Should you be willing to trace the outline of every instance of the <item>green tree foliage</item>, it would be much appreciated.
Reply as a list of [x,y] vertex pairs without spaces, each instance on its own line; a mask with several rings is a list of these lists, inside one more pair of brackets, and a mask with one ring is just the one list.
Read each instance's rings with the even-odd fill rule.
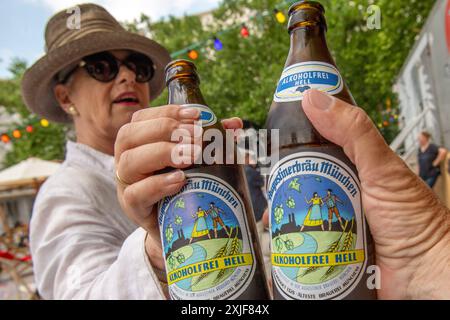
[[[285,14],[292,0],[225,0],[214,13],[210,24],[203,26],[199,16],[171,17],[155,22],[145,15],[133,23],[125,24],[130,30],[147,34],[165,46],[173,53],[199,42],[209,41],[197,49],[200,56],[195,62],[201,77],[204,96],[219,118],[237,116],[254,121],[260,125],[264,124],[276,84],[282,71],[289,47],[289,38],[285,25],[279,24],[272,13],[272,8],[279,7]],[[328,26],[328,43],[339,68],[358,104],[365,109],[376,123],[383,122],[382,111],[386,110],[386,99],[391,99],[394,112],[397,105],[395,95],[392,91],[392,85],[435,1],[431,0],[352,0],[321,0],[325,7]],[[47,159],[62,159],[66,127],[52,123],[47,129],[36,126],[35,132],[15,141],[11,152],[7,154],[5,164],[10,165],[31,156]],[[21,114],[24,123],[36,118],[32,117],[21,101],[19,83],[26,65],[21,60],[15,60],[11,68],[14,78],[0,81],[0,105],[4,105],[9,113]],[[367,29],[368,7],[374,3],[381,9],[381,29]],[[395,125],[380,129],[387,140],[391,141],[398,131]],[[223,44],[223,50],[215,52],[211,38],[215,34]],[[250,32],[249,38],[241,38],[239,30],[244,21]],[[166,90],[152,105],[166,105],[167,97]],[[176,58],[188,58],[186,52]],[[235,24],[235,29],[223,32]],[[12,124],[12,129],[21,124]]]
[[[202,78],[202,90],[207,101],[219,117],[227,117],[235,115],[252,120],[263,126],[276,84],[282,71],[289,47],[289,38],[285,26],[278,23],[272,14],[262,16],[267,10],[271,11],[275,7],[284,8],[284,13],[292,1],[274,0],[226,0],[213,14],[215,23],[202,29],[199,17],[170,18],[162,22],[153,23],[145,16],[138,25],[167,47],[171,52],[175,52],[192,44],[209,39],[216,33],[224,46],[223,50],[211,53],[213,45],[212,41],[205,47],[198,48],[200,56],[195,62]],[[386,100],[392,101],[392,112],[396,113],[397,103],[392,87],[399,72],[435,1],[431,0],[380,0],[376,1],[358,0],[321,0],[325,8],[328,27],[328,43],[339,68],[358,104],[365,109],[377,124],[389,120],[388,115],[382,115],[387,108]],[[381,11],[381,29],[371,29],[367,28],[367,19],[374,14],[369,14],[368,9],[371,4],[377,5]],[[391,141],[397,133],[397,125],[389,123],[389,127],[383,127],[381,131],[387,140]],[[251,36],[245,39],[240,36],[240,22],[246,22]],[[155,104],[165,104],[167,95],[155,100]],[[223,33],[219,32],[236,24],[238,28]],[[260,17],[248,22],[249,18],[254,16]],[[178,58],[188,58],[185,53]]]
[[[397,76],[436,0],[379,0],[375,1],[359,0],[350,1],[328,0],[323,2],[327,10],[326,14],[329,28],[328,41],[339,68],[358,104],[365,109],[376,123],[381,123],[388,118],[382,117],[382,111],[387,109],[386,101],[391,99],[393,110],[397,108],[398,104],[392,88]],[[369,16],[368,9],[371,4],[377,5],[381,11],[381,29],[368,30],[366,21]],[[391,125],[381,130],[386,140],[391,141],[397,133],[397,126]]]
[[[22,101],[20,90],[20,82],[23,74],[26,69],[26,63],[18,59],[14,59],[9,69],[13,76],[12,79],[0,80],[0,106],[4,106],[6,114],[0,116],[7,117],[13,114],[19,114],[21,119],[21,123],[12,123],[6,132],[11,136],[11,131],[17,128],[23,129],[21,131],[22,137],[18,139],[11,138],[12,148],[6,155],[2,165],[7,167],[17,163],[30,157],[36,157],[47,160],[62,160],[64,156],[65,133],[69,129],[65,126],[52,123],[47,127],[42,127],[39,123],[39,118],[30,113]],[[28,123],[33,123],[33,132],[29,133],[23,130]]]

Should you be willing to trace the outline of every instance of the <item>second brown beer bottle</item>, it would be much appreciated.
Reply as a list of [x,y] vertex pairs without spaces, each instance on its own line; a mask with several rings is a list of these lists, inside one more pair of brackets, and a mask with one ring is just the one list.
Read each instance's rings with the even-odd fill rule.
[[[161,200],[158,207],[158,215],[170,297],[177,300],[240,299],[268,299],[269,295],[262,262],[254,216],[242,165],[234,163],[226,164],[225,142],[216,143],[217,150],[213,151],[215,162],[208,164],[195,164],[184,170],[188,181],[179,193]],[[225,139],[225,130],[205,101],[199,88],[200,81],[194,64],[186,60],[175,60],[166,66],[166,82],[169,92],[169,104],[175,104],[185,108],[197,108],[200,112],[200,124],[203,129],[203,150],[212,146],[213,141],[209,142],[204,136],[213,129]]]
[[312,1],[300,1],[290,6],[288,29],[291,41],[289,54],[277,87],[267,121],[267,129],[279,129],[279,152],[271,155],[274,159],[267,184],[271,236],[273,293],[275,299],[295,299],[299,300],[326,299],[376,299],[376,291],[368,287],[368,267],[374,264],[373,242],[363,212],[361,197],[361,187],[356,169],[341,148],[324,139],[314,128],[302,109],[303,93],[309,89],[316,89],[355,105],[354,101],[340,74],[328,49],[325,36],[327,28],[322,4]]

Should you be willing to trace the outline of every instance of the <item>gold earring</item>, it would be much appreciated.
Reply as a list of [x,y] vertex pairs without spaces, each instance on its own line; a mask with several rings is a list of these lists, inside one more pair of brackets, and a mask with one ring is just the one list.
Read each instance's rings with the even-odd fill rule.
[[73,116],[75,116],[79,115],[79,113],[75,107],[75,105],[73,104],[68,108],[68,112]]

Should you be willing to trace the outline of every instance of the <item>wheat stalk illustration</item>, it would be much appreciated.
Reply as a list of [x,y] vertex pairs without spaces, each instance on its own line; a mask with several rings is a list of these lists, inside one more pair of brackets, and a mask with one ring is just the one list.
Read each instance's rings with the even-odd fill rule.
[[[354,218],[353,217],[350,230],[347,233],[344,239],[342,247],[340,251],[344,251],[344,252],[352,248],[353,240],[354,237],[352,229],[353,229],[354,222]],[[336,266],[330,266],[321,279],[324,280],[328,278],[334,271],[336,268]],[[340,242],[341,237],[344,233],[344,231],[337,242],[338,246]],[[333,242],[332,247],[334,244]]]
[[352,230],[353,228],[354,221],[352,218],[352,222],[351,227],[344,240],[343,245],[341,251],[346,251],[350,249],[351,249],[353,242],[354,235]]
[[[332,253],[337,251],[339,247],[339,244],[344,233],[342,232],[340,237],[330,245],[326,251],[323,253]],[[309,267],[309,268],[305,270],[305,271],[302,275],[298,276],[297,275],[297,279],[317,270],[322,267]]]
[[[229,241],[227,241],[224,246],[221,247],[217,252],[213,258],[213,259],[218,258],[224,257],[226,254]],[[191,288],[196,285],[203,280],[209,275],[211,274],[211,272],[207,272],[202,274],[196,279],[195,283],[192,283],[190,287]]]
[[[227,255],[230,256],[238,254],[241,252],[241,244],[237,236],[238,235],[238,231],[236,228],[236,235],[233,239],[232,241]],[[216,277],[217,278],[213,281],[216,283],[220,281],[220,280],[225,274],[228,269],[222,269],[218,274]]]

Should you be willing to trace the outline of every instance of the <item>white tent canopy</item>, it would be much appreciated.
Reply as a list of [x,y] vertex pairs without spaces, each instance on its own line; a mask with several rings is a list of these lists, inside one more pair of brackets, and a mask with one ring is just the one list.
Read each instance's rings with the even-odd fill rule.
[[59,167],[60,163],[49,161],[42,160],[37,158],[30,158],[23,161],[0,172],[0,187],[6,186],[19,185],[28,183],[32,183],[34,181],[44,180],[55,172]]

